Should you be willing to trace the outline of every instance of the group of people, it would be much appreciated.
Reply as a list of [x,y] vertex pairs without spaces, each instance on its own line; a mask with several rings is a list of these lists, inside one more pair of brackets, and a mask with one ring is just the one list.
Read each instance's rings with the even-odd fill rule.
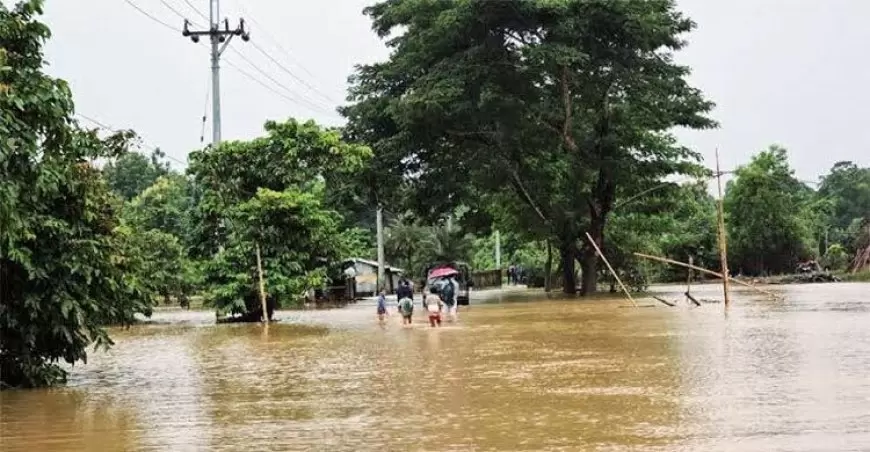
[[521,266],[512,264],[507,268],[508,283],[511,285],[518,285],[525,282],[525,269]]
[[[442,312],[446,312],[452,321],[457,320],[457,296],[459,284],[453,277],[449,277],[441,279],[437,295],[431,300],[424,286],[422,293],[422,301],[423,309],[427,312],[429,322],[431,327],[441,326],[442,320]],[[400,282],[396,292],[398,303],[397,309],[403,319],[403,325],[411,325],[414,311],[414,292],[412,283],[404,277]],[[385,289],[380,289],[377,304],[377,313],[380,322],[384,322],[385,318],[388,314]]]

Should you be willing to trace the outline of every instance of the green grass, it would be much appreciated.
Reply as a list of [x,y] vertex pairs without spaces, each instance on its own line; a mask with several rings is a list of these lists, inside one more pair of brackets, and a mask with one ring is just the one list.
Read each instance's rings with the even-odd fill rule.
[[847,272],[838,272],[837,275],[839,277],[844,281],[851,282],[870,282],[870,270],[866,270],[859,272],[855,273]]

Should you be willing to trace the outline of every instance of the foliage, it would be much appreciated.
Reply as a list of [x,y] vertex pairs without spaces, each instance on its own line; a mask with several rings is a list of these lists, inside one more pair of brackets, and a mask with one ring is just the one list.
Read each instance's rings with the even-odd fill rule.
[[89,160],[114,157],[124,153],[132,134],[122,132],[100,141],[95,131],[82,131],[70,120],[74,103],[66,82],[46,76],[42,69],[42,45],[50,34],[47,27],[34,18],[42,12],[42,1],[23,2],[12,10],[0,3],[0,132],[3,142],[0,150],[0,256],[0,387],[32,387],[52,385],[63,381],[67,374],[57,363],[60,359],[70,363],[87,360],[87,345],[108,346],[112,343],[103,325],[133,323],[136,312],[150,315],[150,305],[142,284],[136,278],[138,261],[135,256],[127,254],[117,231],[116,201],[97,171],[90,166]]
[[822,177],[818,192],[818,197],[830,203],[830,208],[826,220],[825,226],[832,242],[841,244],[849,254],[856,252],[855,241],[859,230],[858,226],[863,219],[870,218],[870,168],[859,167],[852,162],[837,162],[832,168],[828,174]]
[[194,203],[191,184],[183,175],[171,173],[157,179],[154,183],[129,201],[125,206],[123,216],[126,223],[133,225],[138,229],[144,230],[155,229],[174,236],[186,244],[192,241],[191,232],[194,228],[192,214]]
[[312,122],[300,123],[292,119],[285,122],[266,122],[266,136],[249,141],[222,142],[218,147],[191,153],[189,170],[200,192],[197,217],[201,224],[197,240],[199,252],[209,258],[204,267],[204,281],[209,288],[205,302],[216,307],[218,312],[262,316],[257,286],[256,247],[260,246],[267,294],[270,305],[292,304],[300,300],[305,291],[326,284],[328,265],[342,257],[360,236],[340,233],[343,220],[340,214],[325,205],[328,179],[355,171],[362,167],[371,154],[368,148],[343,142],[336,130],[325,130]]
[[103,169],[103,173],[111,188],[125,200],[129,200],[141,193],[147,188],[153,185],[158,178],[169,174],[169,165],[161,160],[165,155],[158,149],[151,154],[150,158],[135,152],[127,152],[110,161]]
[[[489,207],[498,199],[508,199],[517,223],[536,223],[535,228],[560,245],[567,275],[565,290],[574,291],[573,262],[578,255],[577,244],[587,230],[601,241],[608,215],[618,197],[640,191],[671,173],[697,173],[697,154],[677,144],[669,131],[676,126],[699,128],[714,125],[702,115],[713,106],[683,80],[689,69],[673,63],[671,53],[685,44],[677,37],[695,25],[675,10],[673,1],[629,2],[607,0],[554,2],[509,0],[494,2],[472,1],[434,3],[422,0],[383,1],[366,10],[382,38],[401,28],[403,32],[387,41],[393,52],[387,62],[360,67],[351,81],[351,99],[356,103],[343,111],[352,129],[377,149],[380,157],[410,176],[415,210],[427,219],[460,204]],[[587,291],[594,291],[596,258],[586,250],[584,266],[591,278],[583,281]]]
[[850,257],[843,246],[839,244],[832,244],[827,250],[821,260],[821,265],[832,270],[837,271],[843,270],[847,268],[849,264]]
[[792,272],[798,262],[811,256],[812,233],[810,229],[809,212],[813,200],[811,189],[796,179],[788,163],[786,149],[772,145],[768,150],[757,154],[748,165],[739,168],[735,173],[735,179],[728,183],[725,199],[728,234],[729,267],[738,272],[749,275],[774,274]]

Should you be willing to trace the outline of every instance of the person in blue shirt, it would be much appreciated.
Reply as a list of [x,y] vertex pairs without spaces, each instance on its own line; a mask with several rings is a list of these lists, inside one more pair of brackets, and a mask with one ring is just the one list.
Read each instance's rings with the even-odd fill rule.
[[379,322],[383,323],[386,315],[387,315],[386,299],[385,294],[385,290],[381,289],[378,296],[377,301],[377,313]]

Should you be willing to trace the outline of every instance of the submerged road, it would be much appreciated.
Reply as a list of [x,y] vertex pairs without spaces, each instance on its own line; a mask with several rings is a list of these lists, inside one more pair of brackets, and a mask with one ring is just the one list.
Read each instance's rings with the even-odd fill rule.
[[[186,451],[323,450],[333,451],[438,450],[508,450],[773,451],[870,450],[870,284],[824,284],[773,287],[787,298],[776,302],[742,291],[735,291],[733,305],[726,316],[720,303],[691,308],[682,303],[681,288],[657,287],[661,297],[679,301],[678,307],[630,308],[625,300],[547,300],[534,293],[502,295],[477,294],[458,322],[432,330],[421,314],[412,328],[403,328],[397,315],[379,327],[373,300],[330,311],[279,311],[281,322],[270,325],[215,325],[212,312],[171,311],[157,314],[155,323],[112,332],[117,344],[107,353],[92,353],[88,364],[74,367],[68,388],[0,393],[0,447],[3,451],[120,450]],[[701,297],[716,298],[719,285],[692,288]]]

